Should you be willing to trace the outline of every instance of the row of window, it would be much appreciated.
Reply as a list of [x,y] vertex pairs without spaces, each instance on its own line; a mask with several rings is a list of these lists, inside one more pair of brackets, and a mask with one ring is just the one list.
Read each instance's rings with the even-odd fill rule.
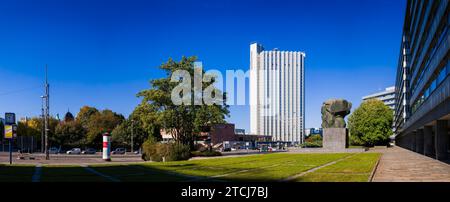
[[413,114],[425,101],[441,83],[445,80],[448,75],[450,75],[450,65],[449,60],[447,60],[447,64],[442,67],[440,71],[431,83],[427,85],[426,89],[413,104],[411,110]]
[[[427,58],[425,64],[418,75],[419,75],[417,80],[416,81],[412,86],[412,93],[414,93],[418,84],[422,81],[425,69],[427,69],[430,63],[435,56],[434,56],[436,52],[444,40],[445,38],[446,40],[449,24],[447,18],[449,16],[445,16],[443,20],[441,28],[436,32],[436,36],[438,36],[433,46],[432,44],[434,43],[429,44],[433,47],[427,52],[429,53]],[[434,19],[437,20],[439,19]],[[411,73],[413,72],[412,70]]]

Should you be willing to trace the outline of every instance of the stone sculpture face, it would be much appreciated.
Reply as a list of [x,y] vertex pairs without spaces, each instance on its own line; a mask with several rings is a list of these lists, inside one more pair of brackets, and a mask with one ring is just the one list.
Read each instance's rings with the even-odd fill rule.
[[345,128],[346,126],[345,119],[344,121],[345,116],[349,114],[352,106],[352,103],[347,101],[348,100],[340,99],[331,99],[324,102],[321,109],[322,117],[322,128]]

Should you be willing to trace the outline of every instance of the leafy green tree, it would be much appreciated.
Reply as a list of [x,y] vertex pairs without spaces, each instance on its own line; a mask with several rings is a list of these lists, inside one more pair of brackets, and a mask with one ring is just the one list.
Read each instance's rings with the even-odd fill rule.
[[180,84],[179,82],[171,82],[171,75],[178,70],[185,70],[194,78],[194,62],[198,59],[195,57],[184,57],[178,62],[170,59],[159,67],[166,72],[167,77],[153,80],[151,82],[151,89],[141,91],[138,96],[144,99],[138,108],[144,108],[147,113],[141,114],[141,120],[144,120],[144,124],[150,125],[148,121],[152,121],[152,127],[159,126],[169,132],[177,142],[185,145],[189,145],[191,150],[194,146],[195,135],[199,133],[203,127],[218,123],[225,123],[225,117],[229,115],[228,106],[225,104],[226,98],[225,94],[221,92],[213,86],[215,79],[211,79],[208,83],[202,80],[202,93],[206,89],[212,90],[212,92],[218,92],[223,95],[221,99],[222,103],[209,105],[194,105],[194,101],[200,96],[196,93],[193,78],[190,83],[191,91],[187,93],[191,96],[190,104],[183,103],[179,105],[174,104],[171,99],[172,90]]
[[393,134],[392,130],[393,116],[393,111],[388,107],[380,100],[373,99],[365,101],[350,115],[348,120],[349,126],[350,136],[350,140],[352,144],[357,145],[372,146],[376,145],[387,144],[389,140],[389,137]]
[[91,117],[92,116],[100,113],[99,110],[93,107],[87,106],[83,106],[80,110],[76,117],[76,121],[82,125],[82,126],[87,128],[88,125]]
[[84,143],[86,133],[86,129],[82,127],[82,125],[76,121],[69,121],[67,122],[61,122],[56,128],[56,138],[57,143],[63,147],[69,148],[70,147],[82,147]]
[[86,142],[87,146],[100,147],[102,143],[102,137],[103,133],[107,132],[111,133],[113,130],[115,128],[124,121],[124,119],[123,115],[118,114],[109,110],[104,110],[102,111],[94,114],[90,116],[89,121],[87,124],[87,133]]
[[113,144],[117,146],[121,146],[130,147],[131,145],[131,135],[133,135],[133,148],[136,150],[141,147],[144,141],[148,138],[148,134],[146,133],[142,127],[142,126],[139,121],[136,121],[132,119],[127,119],[117,126],[112,132],[112,138]]

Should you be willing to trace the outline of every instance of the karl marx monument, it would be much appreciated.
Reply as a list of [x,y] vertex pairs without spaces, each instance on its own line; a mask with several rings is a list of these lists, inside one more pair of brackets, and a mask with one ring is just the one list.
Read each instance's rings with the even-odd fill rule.
[[343,99],[331,99],[324,102],[321,109],[322,117],[323,139],[323,148],[329,150],[345,150],[348,146],[348,132],[346,128],[346,124],[344,119],[346,115],[348,115],[352,106],[351,102]]

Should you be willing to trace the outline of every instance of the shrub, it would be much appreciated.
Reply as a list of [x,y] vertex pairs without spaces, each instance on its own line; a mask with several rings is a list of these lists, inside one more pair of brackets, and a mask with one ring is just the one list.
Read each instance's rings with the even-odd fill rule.
[[185,145],[177,143],[160,143],[153,139],[149,139],[143,143],[143,152],[142,159],[146,161],[151,161],[160,162],[164,160],[167,161],[173,161],[186,160],[190,158],[190,149],[188,145]]
[[305,143],[304,143],[300,146],[304,147],[308,147],[313,148],[318,147],[322,147],[322,141],[323,143],[321,135],[317,134],[309,136],[305,139]]
[[199,157],[206,157],[217,156],[221,156],[222,154],[220,152],[212,150],[210,151],[211,150],[206,150],[204,151],[195,151],[191,152],[192,156]]
[[322,142],[306,142],[301,145],[303,147],[315,148],[318,147],[322,147]]
[[166,148],[165,152],[166,161],[172,161],[187,160],[189,159],[191,155],[190,153],[190,149],[189,145],[185,145],[177,143],[169,143]]

